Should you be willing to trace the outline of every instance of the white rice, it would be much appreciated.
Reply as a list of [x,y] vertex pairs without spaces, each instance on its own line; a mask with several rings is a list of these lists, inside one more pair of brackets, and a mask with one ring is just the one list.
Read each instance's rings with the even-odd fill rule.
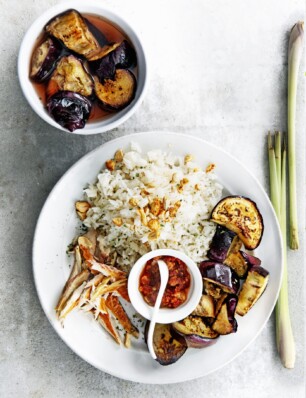
[[[204,259],[215,231],[215,225],[208,221],[212,209],[221,198],[222,192],[222,186],[216,181],[216,177],[213,171],[206,171],[207,164],[203,164],[204,170],[192,160],[159,150],[143,153],[137,144],[131,144],[130,150],[124,154],[122,162],[117,162],[115,170],[111,171],[106,168],[98,175],[96,183],[84,190],[86,198],[91,205],[84,223],[88,227],[100,230],[99,240],[103,247],[117,253],[117,261],[119,265],[128,270],[140,256],[151,250],[159,248],[169,248],[183,251],[197,263]],[[155,218],[159,224],[158,233],[152,239],[152,231],[140,216],[141,211],[145,212],[147,221]],[[162,204],[163,213],[155,216],[151,213],[150,204],[158,198]],[[169,209],[179,202],[180,206],[174,217],[169,217]],[[121,222],[121,226],[115,225],[116,220]],[[132,197],[134,201],[134,206],[129,202]]]

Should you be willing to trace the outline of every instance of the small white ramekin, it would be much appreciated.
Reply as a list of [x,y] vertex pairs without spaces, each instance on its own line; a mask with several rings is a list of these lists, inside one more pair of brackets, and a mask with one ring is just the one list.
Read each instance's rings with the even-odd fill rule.
[[201,274],[196,264],[185,254],[179,251],[168,249],[159,249],[150,252],[144,255],[136,262],[132,268],[128,278],[128,291],[131,302],[136,311],[145,318],[150,320],[153,312],[153,308],[147,304],[139,290],[139,282],[141,274],[147,261],[158,256],[173,256],[183,261],[188,268],[191,278],[191,284],[186,302],[174,309],[166,308],[160,308],[157,320],[158,323],[166,324],[178,321],[186,317],[195,309],[201,298],[203,287],[203,282]]
[[106,9],[99,1],[90,0],[82,1],[78,1],[63,2],[49,9],[36,19],[27,31],[21,44],[18,57],[18,75],[21,88],[25,97],[32,108],[41,118],[55,128],[68,132],[70,132],[58,124],[47,112],[44,105],[40,99],[29,77],[29,71],[32,54],[38,38],[47,22],[57,15],[69,9],[75,9],[81,13],[95,14],[110,22],[113,25],[118,27],[128,37],[135,49],[137,56],[137,87],[134,100],[125,108],[106,117],[98,121],[88,122],[83,129],[76,129],[72,134],[88,135],[106,132],[117,127],[128,119],[134,113],[141,103],[145,94],[147,85],[147,59],[139,36],[135,31],[123,18],[111,11]]

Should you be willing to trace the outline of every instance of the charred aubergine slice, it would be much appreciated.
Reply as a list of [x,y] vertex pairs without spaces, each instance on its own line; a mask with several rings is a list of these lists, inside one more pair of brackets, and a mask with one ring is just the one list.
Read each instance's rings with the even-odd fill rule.
[[47,102],[47,110],[49,114],[53,117],[56,122],[65,128],[72,132],[73,130],[84,128],[85,125],[90,115],[91,110],[92,106],[91,102],[85,97],[77,93],[69,91],[60,91],[49,98]]
[[213,318],[215,317],[215,302],[213,297],[209,295],[205,294],[203,294],[197,306],[191,315]]
[[[156,360],[162,365],[169,365],[174,363],[181,358],[188,348],[186,340],[171,327],[171,324],[161,324],[157,323],[154,330],[153,337],[153,343],[154,351],[157,357]],[[147,342],[147,336],[150,322],[148,321],[145,328],[145,339]]]
[[238,303],[236,311],[239,315],[244,316],[253,306],[261,296],[266,288],[268,283],[269,277],[269,272],[261,266],[253,266],[249,271],[246,279],[239,294],[238,299]]
[[219,201],[212,212],[211,219],[216,223],[224,226],[237,234],[247,249],[252,250],[256,248],[260,243],[262,237],[264,226],[262,217],[255,203],[248,198],[240,196],[229,196]]
[[230,267],[226,265],[210,261],[203,261],[200,265],[200,271],[205,283],[206,281],[219,287],[223,292],[228,293],[237,293],[239,289],[240,285],[238,277],[234,271]]
[[236,332],[238,327],[237,322],[234,316],[238,300],[236,295],[228,295],[224,301],[218,314],[211,328],[220,335],[224,335]]
[[242,242],[238,236],[236,235],[229,249],[226,257],[223,263],[227,265],[236,272],[239,278],[243,278],[246,276],[248,269],[248,263],[245,258],[244,258],[240,249],[242,246]]
[[123,40],[122,43],[115,43],[111,46],[112,45],[105,46],[101,49],[100,53],[96,55],[90,59],[90,67],[93,73],[98,76],[100,82],[103,83],[106,78],[114,79],[116,69],[127,69],[135,65],[136,65],[136,55],[135,51],[131,45],[129,44],[127,40]]
[[62,51],[62,47],[58,41],[54,39],[49,37],[40,45],[36,48],[33,54],[31,62],[31,70],[30,75],[31,79],[39,83],[45,81],[51,74],[55,68],[58,61],[61,55]]
[[173,323],[172,326],[174,329],[186,339],[188,347],[197,348],[203,348],[214,344],[219,336],[219,334],[215,331],[205,322],[204,318],[197,316],[189,316],[178,322]]
[[208,258],[219,263],[223,263],[226,257],[231,246],[233,240],[236,235],[235,233],[220,225],[217,225],[216,231],[211,243],[210,248],[207,254]]
[[123,69],[116,69],[114,80],[110,79],[105,79],[104,83],[101,83],[97,77],[94,78],[95,84],[95,92],[101,106],[103,108],[110,111],[114,111],[122,109],[128,105],[133,99],[135,95],[136,87],[136,81],[135,77],[131,71]]
[[46,32],[58,39],[69,49],[78,54],[87,57],[96,52],[101,48],[97,40],[89,28],[81,14],[74,10],[69,10],[52,19],[45,27]]
[[91,76],[87,73],[81,60],[72,55],[62,57],[59,62],[48,83],[47,90],[47,98],[53,95],[59,91],[68,91],[75,92],[87,97],[91,96],[93,93],[93,82]]

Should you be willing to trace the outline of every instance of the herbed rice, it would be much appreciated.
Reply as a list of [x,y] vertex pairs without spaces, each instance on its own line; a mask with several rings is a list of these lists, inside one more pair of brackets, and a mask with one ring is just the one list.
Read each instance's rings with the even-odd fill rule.
[[183,157],[159,150],[143,153],[140,147],[136,144],[131,144],[130,150],[123,154],[120,150],[115,154],[115,160],[106,163],[109,168],[103,169],[97,178],[96,183],[90,185],[84,190],[86,199],[92,205],[87,214],[84,223],[87,227],[100,230],[98,240],[105,251],[109,250],[117,255],[117,263],[124,269],[129,270],[140,256],[149,251],[160,248],[169,248],[183,251],[196,262],[204,260],[215,230],[215,225],[208,221],[211,211],[217,202],[221,199],[222,187],[217,181],[213,170],[215,166],[206,164],[203,169],[195,163],[190,155]]

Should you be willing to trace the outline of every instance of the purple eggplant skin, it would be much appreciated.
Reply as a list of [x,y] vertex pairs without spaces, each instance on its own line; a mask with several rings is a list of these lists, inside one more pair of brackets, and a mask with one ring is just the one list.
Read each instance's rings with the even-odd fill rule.
[[260,266],[261,264],[261,260],[258,258],[247,253],[246,252],[240,251],[241,254],[250,267],[256,266]]
[[99,29],[86,18],[84,16],[83,18],[88,28],[95,38],[101,47],[102,47],[108,44],[108,41],[106,37],[100,29]]
[[98,60],[90,62],[90,68],[93,74],[95,74],[98,78],[101,83],[104,83],[105,79],[109,79],[114,80],[115,77],[116,67],[112,56],[111,53]]
[[101,58],[89,62],[92,74],[96,75],[101,83],[104,83],[105,79],[109,79],[114,80],[115,76],[116,69],[127,69],[135,65],[136,65],[136,52],[126,40],[123,41],[117,48]]
[[112,52],[112,56],[115,64],[117,68],[126,69],[136,66],[137,62],[137,60],[136,53],[134,49],[129,43],[127,40],[123,40],[119,47],[118,47]]
[[56,66],[63,52],[63,48],[59,41],[54,38],[49,37],[34,50],[31,62],[31,67],[30,78],[37,83],[41,83],[45,81],[50,77]]
[[221,335],[224,335],[237,332],[238,326],[235,316],[236,307],[238,302],[238,297],[230,293],[223,303],[219,313],[212,326],[212,329]]
[[239,289],[240,285],[239,279],[235,272],[227,265],[211,261],[204,261],[200,263],[200,270],[201,274],[204,279],[212,282],[218,285],[227,293],[237,293]]
[[69,91],[59,91],[48,99],[47,104],[47,110],[49,114],[53,117],[56,122],[65,128],[72,132],[77,129],[83,129],[90,115],[92,105],[89,99],[77,93]]
[[188,348],[194,348],[198,349],[205,348],[209,346],[214,345],[218,340],[219,336],[216,338],[212,339],[206,338],[196,335],[185,335],[184,337],[187,343]]
[[211,243],[210,248],[207,254],[208,258],[214,261],[221,263],[223,263],[228,253],[228,251],[234,238],[236,234],[233,232],[222,226],[218,225],[217,226],[216,231]]

